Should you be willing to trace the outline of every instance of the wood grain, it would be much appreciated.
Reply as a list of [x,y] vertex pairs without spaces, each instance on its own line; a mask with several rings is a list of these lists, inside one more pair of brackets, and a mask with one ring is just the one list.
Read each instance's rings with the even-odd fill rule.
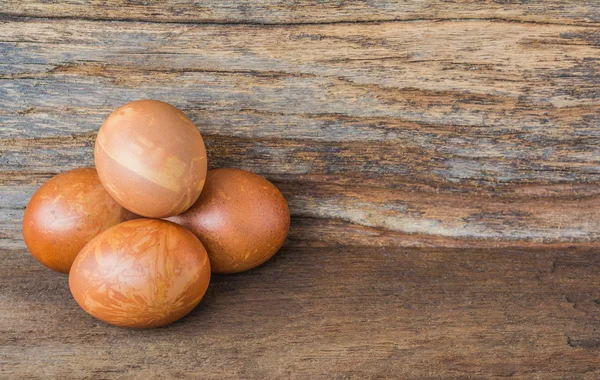
[[555,0],[404,0],[400,2],[385,0],[366,1],[356,0],[340,0],[315,2],[306,0],[268,0],[254,1],[210,0],[199,3],[182,0],[170,0],[158,2],[148,1],[114,0],[70,0],[67,5],[62,2],[54,0],[36,0],[24,2],[17,0],[4,0],[5,7],[0,14],[9,15],[50,18],[61,18],[166,22],[193,23],[247,23],[264,24],[349,23],[435,19],[480,19],[544,23],[600,23],[600,11],[594,2],[589,0],[571,0],[567,2]]
[[597,273],[600,262],[596,250],[506,250],[358,248],[353,247],[318,249],[293,247],[292,243],[265,266],[238,276],[215,276],[204,301],[184,320],[158,330],[134,331],[110,327],[86,315],[72,300],[64,277],[41,268],[24,250],[2,251],[3,268],[12,275],[3,277],[2,308],[0,312],[2,354],[0,362],[5,377],[55,377],[68,374],[70,378],[158,377],[247,378],[378,378],[449,378],[514,376],[524,378],[597,378],[600,341],[598,337],[600,285]]
[[[0,279],[0,377],[15,378],[152,378],[156,377],[251,378],[600,378],[600,237],[600,101],[600,6],[591,1],[337,1],[318,4],[309,1],[213,2],[71,1],[67,2],[6,0],[0,11],[0,260],[4,269]],[[106,116],[119,105],[138,98],[155,98],[174,104],[191,117],[205,137],[210,167],[241,167],[266,176],[280,188],[289,201],[293,224],[285,248],[263,267],[237,276],[216,276],[202,305],[182,322],[154,331],[128,331],[101,324],[78,309],[68,292],[66,278],[44,270],[25,250],[19,225],[29,197],[42,182],[65,169],[93,165],[92,148],[96,132]]]

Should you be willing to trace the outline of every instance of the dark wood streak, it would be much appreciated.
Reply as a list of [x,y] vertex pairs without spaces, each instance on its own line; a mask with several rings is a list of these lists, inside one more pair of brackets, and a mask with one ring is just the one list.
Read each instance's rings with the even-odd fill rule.
[[203,1],[201,5],[183,0],[170,0],[165,3],[135,2],[120,0],[107,0],[87,2],[79,1],[72,1],[67,5],[57,6],[58,1],[33,1],[5,0],[5,7],[0,14],[21,17],[36,17],[56,19],[76,19],[97,20],[148,21],[160,23],[191,23],[256,24],[260,25],[283,24],[323,24],[421,20],[426,19],[476,19],[521,22],[568,24],[592,24],[600,21],[600,11],[596,5],[588,0],[573,0],[566,4],[559,0],[528,0],[524,1],[470,0],[430,1],[426,0],[409,0],[398,3],[387,1],[329,1],[316,4],[308,0],[294,1],[262,1],[258,4],[254,2],[225,0],[221,1]]
[[[468,1],[409,0],[405,1],[257,2],[208,1],[196,6],[187,1],[29,1],[5,0],[0,9],[0,264],[0,378],[171,378],[175,377],[232,378],[494,378],[595,379],[599,377],[600,333],[600,223],[600,34],[600,5],[588,0]],[[287,197],[292,215],[291,233],[282,251],[260,268],[237,276],[215,276],[204,301],[189,317],[168,327],[150,331],[131,331],[106,326],[79,310],[69,293],[65,277],[46,270],[29,255],[22,240],[20,222],[29,197],[45,180],[62,171],[93,164],[93,139],[103,120],[118,105],[137,98],[156,98],[175,104],[194,120],[205,137],[210,167],[234,167],[252,170],[272,180]]]

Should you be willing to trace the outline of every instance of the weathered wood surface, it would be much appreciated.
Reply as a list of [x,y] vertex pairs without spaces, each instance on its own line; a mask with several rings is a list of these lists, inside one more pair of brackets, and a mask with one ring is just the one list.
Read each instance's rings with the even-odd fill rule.
[[[52,1],[3,1],[0,5],[0,264],[0,378],[204,377],[299,378],[481,378],[511,376],[523,378],[600,378],[600,200],[600,5],[593,1],[460,1],[412,0],[401,2],[207,2],[195,7],[188,2]],[[289,201],[293,219],[289,241],[275,259],[254,271],[234,276],[216,276],[202,305],[180,323],[154,331],[130,331],[107,326],[84,314],[70,297],[65,277],[45,270],[25,251],[19,225],[28,198],[43,181],[60,171],[93,164],[92,149],[95,133],[108,113],[123,102],[140,98],[159,98],[180,107],[197,123],[207,142],[210,167],[241,167],[265,175],[280,187]]]
[[148,0],[69,0],[67,7],[57,0],[3,0],[4,7],[0,10],[0,14],[32,17],[138,21],[207,23],[306,24],[314,23],[319,24],[325,23],[421,20],[430,19],[476,19],[574,24],[579,23],[600,23],[600,12],[594,0],[571,0],[567,1],[555,0],[404,0],[400,1],[380,0],[367,1],[357,0],[312,1],[302,0],[288,1],[208,0],[200,2],[192,2],[185,0],[154,1]]

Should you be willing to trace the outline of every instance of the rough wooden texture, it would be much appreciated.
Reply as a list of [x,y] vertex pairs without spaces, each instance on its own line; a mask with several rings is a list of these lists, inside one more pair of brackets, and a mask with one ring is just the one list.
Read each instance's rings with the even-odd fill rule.
[[149,0],[68,0],[68,6],[62,5],[65,1],[51,0],[3,0],[4,7],[0,10],[0,14],[20,16],[81,19],[201,23],[308,24],[338,23],[343,22],[355,23],[362,22],[436,19],[440,20],[453,19],[476,19],[574,24],[579,23],[600,23],[600,12],[594,0],[405,0],[400,1],[386,0],[373,0],[369,1],[355,0],[314,1],[302,0],[263,0],[259,1],[209,0],[198,2],[183,0],[155,1]]
[[[208,1],[196,6],[183,1],[3,1],[0,10],[0,264],[0,378],[151,378],[155,377],[338,378],[600,378],[600,174],[600,3],[587,0],[475,1],[409,0],[405,1],[259,2]],[[42,268],[27,252],[21,238],[20,223],[26,203],[37,187],[57,172],[93,164],[92,147],[96,131],[108,113],[122,103],[139,98],[157,98],[181,107],[199,127],[207,143],[210,167],[236,167],[252,170],[272,180],[287,196],[292,214],[292,228],[286,245],[272,261],[255,270],[236,276],[215,276],[204,301],[189,317],[169,327],[150,331],[130,331],[103,325],[79,309],[69,294],[66,278]]]

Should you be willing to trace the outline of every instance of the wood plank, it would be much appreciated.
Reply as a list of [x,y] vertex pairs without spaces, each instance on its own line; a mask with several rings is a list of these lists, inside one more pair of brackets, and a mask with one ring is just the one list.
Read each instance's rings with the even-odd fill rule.
[[117,0],[106,0],[89,2],[82,0],[71,0],[67,3],[54,0],[36,0],[24,2],[17,0],[5,0],[1,15],[86,19],[200,23],[249,23],[268,24],[365,22],[399,20],[442,19],[459,19],[472,18],[528,22],[565,23],[600,23],[600,8],[591,0],[571,0],[567,3],[557,0],[500,1],[496,0],[406,0],[399,2],[383,0],[369,1],[339,1],[315,2],[306,0],[294,1],[239,1],[225,0],[221,1],[209,0],[198,3],[181,0],[172,0],[157,2]]
[[324,250],[288,246],[266,265],[254,271],[235,276],[215,276],[205,300],[188,318],[164,328],[148,331],[132,331],[104,325],[77,308],[68,291],[65,277],[42,269],[27,253],[2,250],[0,260],[11,276],[2,276],[0,320],[0,364],[3,376],[87,378],[181,376],[275,378],[337,377],[346,378],[402,377],[407,378],[446,378],[502,376],[552,379],[597,378],[600,349],[600,278],[600,256],[594,250],[478,250],[362,248],[343,247]]
[[[515,186],[504,189],[499,196],[490,191],[458,191],[454,188],[442,189],[432,187],[398,186],[388,189],[366,186],[363,179],[370,177],[373,182],[402,175],[394,172],[374,157],[370,159],[378,163],[371,172],[350,150],[334,149],[340,145],[329,143],[327,148],[314,144],[307,150],[308,143],[246,139],[205,136],[208,148],[210,167],[237,167],[264,173],[280,187],[287,198],[294,216],[343,220],[355,224],[408,234],[431,236],[454,239],[485,240],[492,246],[497,246],[498,242],[584,242],[597,241],[600,228],[600,194],[596,185],[578,187],[558,185],[551,187]],[[92,150],[94,134],[67,139],[52,138],[32,140],[3,140],[1,161],[6,172],[0,178],[3,207],[13,210],[22,210],[27,198],[39,185],[39,181],[57,171],[84,166],[93,166]],[[388,152],[382,144],[372,146],[370,150],[380,157],[393,157],[393,147]],[[32,178],[33,185],[28,186],[17,176],[19,170],[42,175]],[[406,155],[389,164],[391,168],[406,162]],[[416,181],[426,179],[409,173],[404,175]],[[306,168],[293,163],[309,160],[310,166]],[[335,184],[336,175],[350,177]],[[10,234],[10,239],[19,240],[21,235]],[[352,181],[363,181],[358,186]]]
[[[14,21],[1,28],[0,39],[6,51],[0,99],[4,105],[0,117],[2,180],[8,193],[25,184],[18,173],[32,173],[33,184],[62,170],[94,164],[91,153],[95,131],[112,108],[132,99],[147,97],[163,99],[181,107],[194,119],[206,137],[212,167],[240,167],[257,172],[282,185],[296,217],[339,219],[356,225],[388,231],[390,245],[403,245],[407,235],[417,244],[497,246],[498,242],[527,246],[534,242],[560,243],[597,241],[598,191],[595,186],[600,180],[597,87],[598,69],[597,35],[577,26],[502,24],[477,21],[459,22],[422,22],[410,24],[261,26],[173,25],[53,20]],[[11,244],[20,238],[12,232]]]

